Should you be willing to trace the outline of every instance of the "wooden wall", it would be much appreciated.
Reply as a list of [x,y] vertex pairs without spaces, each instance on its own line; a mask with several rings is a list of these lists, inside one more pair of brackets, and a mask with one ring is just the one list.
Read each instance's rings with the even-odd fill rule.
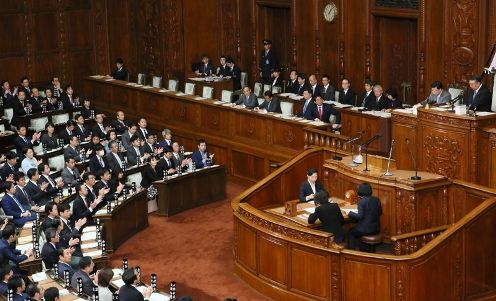
[[491,0],[393,1],[388,2],[418,2],[418,7],[413,9],[378,6],[375,0],[332,0],[337,5],[339,14],[333,23],[325,22],[322,13],[324,7],[330,0],[206,0],[202,1],[190,0],[90,0],[86,1],[66,0],[4,0],[0,9],[0,36],[4,42],[0,42],[0,77],[17,83],[22,75],[28,75],[36,83],[46,84],[53,74],[57,74],[67,83],[81,84],[83,75],[109,73],[116,58],[123,57],[134,80],[139,72],[182,79],[202,53],[207,53],[216,64],[221,54],[232,56],[243,70],[248,72],[250,84],[258,77],[258,62],[263,38],[274,40],[273,48],[280,58],[281,65],[288,68],[296,68],[306,74],[329,75],[333,84],[337,86],[341,78],[348,77],[356,90],[361,90],[363,80],[368,77],[381,82],[387,87],[394,86],[401,90],[401,83],[410,83],[409,102],[422,98],[429,92],[431,82],[438,79],[446,83],[465,83],[469,74],[480,73],[496,40],[496,2]]

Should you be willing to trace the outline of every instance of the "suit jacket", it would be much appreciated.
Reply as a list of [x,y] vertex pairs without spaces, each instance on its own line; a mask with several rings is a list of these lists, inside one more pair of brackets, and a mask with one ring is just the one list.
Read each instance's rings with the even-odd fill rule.
[[[203,161],[202,155],[199,150],[195,150],[197,151],[194,151],[191,158],[192,158],[192,160],[195,164],[196,168],[201,168],[205,167],[205,165]],[[210,155],[208,151],[206,153],[206,158],[210,158]]]
[[101,163],[98,156],[95,155],[90,158],[89,164],[89,168],[91,172],[96,174],[106,167],[108,167],[107,166],[104,159],[102,157],[101,159],[103,162],[103,166]]
[[34,205],[34,202],[33,201],[27,192],[27,191],[24,190],[24,193],[19,186],[16,186],[16,190],[14,195],[26,211],[30,211],[32,206]]
[[154,153],[154,147],[155,149],[156,145],[151,145],[146,142],[145,143],[142,148],[143,153],[155,154]]
[[[111,169],[113,171],[118,170],[122,170],[122,168],[119,163],[115,156],[111,151],[110,153],[105,156],[106,160],[107,167]],[[121,153],[117,153],[122,163],[123,161],[124,163],[124,158],[123,158]]]
[[429,96],[427,100],[428,103],[431,104],[441,104],[448,103],[451,101],[452,97],[450,93],[446,90],[443,89],[443,90],[439,96],[439,100],[438,97],[432,93]]
[[[92,131],[93,135],[97,135],[98,136],[102,139],[106,139],[106,132],[103,131],[98,124],[95,124],[92,129]],[[103,123],[102,125],[104,128],[105,130],[105,126]]]
[[402,108],[403,106],[402,101],[399,99],[393,99],[393,100],[386,97],[387,105],[387,109],[389,109]]
[[66,129],[65,126],[63,130],[59,132],[58,137],[64,139],[64,143],[67,144],[69,143],[69,139],[72,134],[74,134],[74,132],[70,133],[67,131],[67,127]]
[[322,85],[318,84],[317,83],[314,89],[310,84],[309,86],[311,87],[309,87],[312,92],[312,95],[314,99],[317,96],[324,96],[322,95],[323,89]]
[[470,90],[468,94],[467,101],[468,106],[469,104],[469,110],[473,110],[487,112],[491,112],[491,108],[492,98],[490,90],[484,85],[481,85],[478,92],[475,96],[475,99],[474,97],[474,93],[475,93],[472,89],[468,89]]
[[306,83],[303,85],[296,84],[298,85],[296,86],[294,91],[296,91],[293,93],[300,95],[300,96],[303,95],[303,91],[310,89],[311,89],[311,86],[308,84]]
[[122,301],[144,301],[144,297],[143,296],[134,286],[125,284],[119,290],[119,300]]
[[[146,141],[146,137],[145,133],[144,133],[142,128],[138,127],[137,131],[136,131],[135,135],[139,135],[138,136],[142,141]],[[150,130],[146,129],[146,132],[147,134],[150,133]]]
[[372,90],[368,95],[368,97],[366,92],[362,93],[358,98],[357,102],[357,106],[364,107],[366,107],[366,104],[369,103],[374,103],[375,101],[375,96]]
[[1,295],[5,297],[7,296],[8,292],[8,287],[6,282],[2,281],[0,281],[0,295]]
[[222,66],[222,65],[217,67],[216,74],[217,76],[221,76],[225,77],[230,75],[230,68],[226,65]]
[[[304,202],[312,201],[314,199],[306,200],[306,196],[307,196],[314,193],[307,179],[301,184],[300,189],[299,201]],[[315,193],[319,192],[319,191],[323,190],[323,186],[322,185],[318,180],[315,184]]]
[[214,70],[213,64],[209,62],[206,66],[202,61],[202,63],[198,65],[198,69],[197,70],[202,74],[207,75],[211,75],[215,73]]
[[[138,159],[138,155],[133,146],[126,148],[126,154],[128,166],[132,166],[137,165]],[[141,157],[144,155],[144,151],[142,147],[139,147],[138,150],[140,154],[140,158]]]
[[336,123],[339,124],[341,123],[341,113],[332,106],[326,103],[322,103],[322,116],[320,116],[319,109],[317,105],[312,106],[312,119],[316,119],[316,118],[324,122],[329,123],[330,123],[330,119],[331,115],[335,115],[336,117]]
[[333,86],[329,84],[327,88],[327,89],[323,86],[321,86],[321,95],[325,101],[334,101],[335,99],[335,90]]
[[142,188],[149,188],[153,182],[161,179],[158,174],[156,170],[150,165],[147,165],[142,172],[142,180],[140,184]]
[[278,79],[272,78],[271,86],[274,87],[276,86],[279,87],[283,88],[284,85],[283,80],[281,77],[276,78]]
[[131,146],[130,140],[131,138],[129,131],[126,130],[122,135],[121,138],[121,143],[124,148]]
[[276,97],[272,97],[274,98],[269,102],[268,103],[265,99],[263,103],[258,106],[260,110],[261,109],[266,109],[268,113],[269,112],[272,112],[281,113],[281,109],[279,100]]
[[40,144],[38,143],[40,142],[36,141],[33,143],[29,137],[25,137],[25,139],[24,139],[19,136],[17,136],[14,141],[14,143],[16,150],[17,157],[21,160],[25,158],[23,151],[24,148],[31,148],[34,146],[36,146]]
[[121,121],[116,119],[112,121],[112,126],[115,130],[118,135],[121,135],[125,133],[128,129],[127,125],[125,121]]
[[285,92],[290,93],[292,93],[297,94],[299,86],[298,83],[297,79],[295,79],[294,82],[290,80],[287,81],[286,89]]
[[380,232],[380,218],[382,211],[380,200],[377,197],[371,196],[367,197],[363,197],[358,203],[358,213],[351,212],[347,215],[351,218],[358,221],[358,223],[355,228],[359,231],[366,234],[372,234]]
[[60,279],[64,279],[64,273],[66,270],[69,271],[69,283],[71,283],[71,280],[75,272],[75,271],[70,265],[59,261],[58,264],[58,276]]
[[78,181],[80,178],[80,174],[78,169],[76,168],[74,168],[72,173],[69,171],[67,167],[64,167],[64,168],[61,173],[61,176],[64,183],[64,187],[67,187],[69,183],[70,184],[74,187],[76,184],[77,186]]
[[50,195],[48,191],[48,187],[46,191],[41,190],[40,186],[39,186],[31,181],[27,181],[27,185],[24,188],[24,189],[35,203],[40,206],[46,205],[50,200]]
[[65,109],[69,109],[74,108],[76,104],[76,99],[75,101],[76,96],[73,94],[74,95],[69,95],[65,92],[60,96],[59,100],[62,101],[63,107]]
[[3,181],[7,178],[9,174],[13,174],[17,169],[14,165],[12,168],[9,164],[5,163],[1,168],[0,170],[0,174]]
[[252,93],[249,97],[246,97],[246,95],[242,94],[236,102],[235,104],[238,105],[244,104],[246,107],[247,108],[253,109],[254,107],[258,106],[258,101],[256,96]]
[[173,158],[169,159],[169,163],[164,157],[162,157],[157,164],[156,169],[157,177],[158,175],[159,179],[162,179],[169,169],[174,168],[176,167],[172,159]]
[[[47,191],[51,198],[51,196],[53,196],[57,195],[58,191],[57,187],[52,185],[52,183],[44,176],[46,175],[40,175],[40,177],[37,184],[41,186],[43,183],[48,182],[49,184],[48,188],[47,186]],[[56,184],[55,180],[52,180],[54,179],[50,177],[51,180]]]
[[47,242],[43,245],[41,252],[41,256],[46,268],[51,270],[54,266],[54,265],[58,263],[59,258],[57,249],[51,243]]
[[378,101],[375,96],[372,93],[373,97],[367,97],[367,100],[365,104],[365,108],[369,110],[373,110],[378,111],[389,108],[388,107],[388,100],[389,100],[386,96],[382,95],[380,97]]
[[[185,158],[180,154],[173,153],[171,159],[174,163],[175,167],[178,167],[182,165],[182,160]],[[187,170],[189,166],[187,165],[181,167],[183,171]],[[176,155],[178,156],[176,159]]]
[[[296,115],[299,117],[304,118],[310,120],[312,120],[313,114],[312,114],[315,104],[316,103],[312,100],[314,99],[310,99],[308,103],[306,109],[305,107],[305,103],[303,103],[301,111]],[[303,100],[303,101],[307,102],[304,100]]]
[[83,282],[83,291],[85,295],[92,296],[93,294],[93,289],[94,285],[93,282],[89,276],[84,271],[80,270],[76,270],[73,275],[71,279],[71,287],[73,287],[77,292],[77,280],[78,278],[82,278]]
[[339,92],[339,100],[338,98],[339,103],[352,105],[355,106],[359,106],[358,100],[356,94],[353,90],[349,89],[347,91],[345,95],[344,90],[341,89]]
[[20,123],[20,121],[19,117],[21,116],[25,116],[26,114],[26,112],[24,108],[24,104],[20,102],[16,97],[12,104],[13,111],[13,115],[11,120],[11,124],[17,127]]
[[79,220],[80,219],[85,217],[89,220],[91,220],[94,211],[89,209],[89,201],[87,204],[87,201],[82,199],[81,195],[78,194],[74,200],[72,206],[73,214],[71,218],[73,224]]
[[38,113],[42,112],[42,109],[41,104],[42,98],[40,97],[34,98],[36,97],[31,97],[27,99],[27,103],[30,104],[31,104],[31,109],[32,113]]
[[45,145],[46,149],[49,150],[55,149],[59,147],[58,144],[58,138],[56,134],[54,133],[51,138],[47,133],[44,133],[41,138],[40,140],[41,140],[42,145]]
[[270,50],[266,53],[264,49],[261,53],[261,58],[259,64],[260,71],[262,72],[262,76],[264,80],[264,84],[270,84],[271,76],[271,74],[275,68],[276,68],[277,64],[276,58],[274,53],[273,50]]
[[234,65],[232,69],[230,72],[231,79],[233,80],[233,89],[234,91],[241,90],[242,86],[241,85],[241,72],[240,68],[235,65]]
[[83,140],[92,134],[90,132],[89,129],[85,126],[83,124],[82,128],[78,125],[76,125],[74,130],[74,134],[78,136],[80,136],[81,141],[85,141]]
[[[13,216],[13,223],[18,227],[22,227],[26,222],[35,220],[38,216],[34,213],[27,217],[21,217],[21,215],[24,211],[28,211],[20,204],[22,208],[23,209],[20,208],[12,197],[12,196],[6,194],[2,197],[1,206],[5,214],[8,215]],[[18,202],[20,203],[19,199]]]
[[81,115],[82,115],[84,119],[90,119],[91,117],[91,113],[92,109],[91,108],[87,108],[83,106],[81,109]]
[[81,156],[80,152],[78,148],[75,149],[70,146],[67,146],[64,150],[64,160],[65,160],[70,157],[73,157],[77,163],[78,162],[81,161]]
[[318,219],[320,220],[323,226],[323,230],[334,234],[334,242],[339,243],[344,241],[345,234],[342,225],[344,222],[344,218],[339,207],[336,203],[332,203],[326,202],[315,208],[315,212],[310,214],[308,221],[309,224],[313,224]]
[[13,248],[12,247],[8,242],[8,241],[4,239],[0,239],[0,255],[2,255],[4,262],[6,261],[10,261],[14,263],[18,266],[19,263],[29,258],[25,255],[21,255],[21,251]]
[[111,74],[111,76],[115,79],[119,80],[128,81],[129,73],[127,69],[123,67],[120,69],[114,69],[114,70]]

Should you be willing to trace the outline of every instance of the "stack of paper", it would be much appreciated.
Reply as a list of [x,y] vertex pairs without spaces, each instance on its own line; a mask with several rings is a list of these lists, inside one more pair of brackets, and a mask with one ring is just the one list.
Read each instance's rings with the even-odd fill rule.
[[88,252],[86,253],[85,251],[83,254],[84,256],[88,256],[92,257],[102,255],[102,251],[100,250],[94,250],[96,251]]
[[116,279],[118,280],[113,280],[112,282],[115,286],[119,288],[123,286],[124,285],[125,285],[124,281],[121,279]]

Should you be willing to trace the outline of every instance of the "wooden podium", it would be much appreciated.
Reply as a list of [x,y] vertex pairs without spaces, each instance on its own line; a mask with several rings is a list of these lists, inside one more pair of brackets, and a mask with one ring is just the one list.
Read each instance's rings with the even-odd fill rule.
[[409,157],[405,139],[409,138],[413,153],[417,160],[419,170],[440,174],[451,178],[458,179],[482,185],[489,186],[489,179],[492,175],[492,169],[488,167],[488,162],[491,144],[489,129],[496,127],[496,114],[489,114],[480,112],[478,116],[458,115],[451,112],[434,109],[419,108],[417,115],[396,112],[392,112],[392,137],[396,140],[394,155],[399,169],[413,169],[413,165]]

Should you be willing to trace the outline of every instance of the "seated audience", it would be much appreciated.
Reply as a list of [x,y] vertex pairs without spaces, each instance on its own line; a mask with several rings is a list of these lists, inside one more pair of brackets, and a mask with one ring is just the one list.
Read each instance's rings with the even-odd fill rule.
[[86,141],[90,141],[91,137],[91,133],[87,127],[85,127],[85,121],[84,116],[80,114],[76,114],[74,119],[76,123],[73,133],[78,137],[81,142]]
[[147,122],[146,118],[142,117],[140,117],[138,121],[138,127],[136,133],[142,141],[145,141],[148,133],[149,132],[147,128]]
[[28,259],[28,257],[32,255],[32,250],[30,249],[23,251],[17,250],[11,246],[16,243],[18,236],[15,226],[12,224],[7,224],[1,233],[2,237],[0,240],[0,255],[2,256],[3,260],[2,264],[3,266],[10,263],[14,265],[13,267],[14,273],[18,273],[23,271],[19,267],[20,263]]
[[77,195],[73,203],[73,208],[72,223],[74,223],[80,219],[87,218],[88,222],[92,220],[92,217],[96,211],[95,212],[95,208],[104,200],[102,194],[95,198],[93,202],[90,202],[88,195],[89,194],[87,186],[82,184],[77,184],[76,189]]
[[50,183],[45,182],[40,185],[38,183],[40,176],[37,168],[32,168],[27,171],[27,176],[29,180],[24,188],[25,192],[29,195],[36,205],[40,206],[44,206],[50,201],[50,197],[49,188]]
[[331,85],[330,84],[330,80],[328,75],[324,74],[322,77],[321,82],[322,80],[321,92],[320,94],[325,101],[334,101],[335,99],[335,90],[333,86]]
[[12,177],[15,171],[16,173],[17,169],[16,167],[15,167],[17,163],[17,158],[16,154],[12,151],[7,151],[5,155],[5,159],[6,161],[0,169],[0,175],[3,181],[5,181],[9,178],[13,179]]
[[350,84],[349,79],[346,78],[342,79],[341,84],[342,89],[339,90],[339,97],[338,99],[339,103],[343,104],[347,104],[355,106],[358,106],[356,93],[350,88]]
[[75,272],[75,271],[71,265],[72,259],[72,253],[70,248],[59,248],[58,251],[58,276],[60,279],[64,279],[64,275],[65,271],[69,271],[69,284]]
[[59,148],[58,139],[57,135],[54,133],[55,129],[55,127],[53,123],[49,122],[45,125],[45,132],[41,137],[41,141],[43,148],[44,148],[48,151]]
[[95,117],[93,114],[94,114],[94,110],[91,107],[91,102],[89,99],[85,98],[83,101],[83,106],[81,109],[81,114],[83,115],[84,119],[91,119]]
[[56,203],[49,201],[45,206],[44,210],[47,215],[47,216],[43,221],[40,226],[40,231],[44,232],[53,225],[53,220],[59,216],[58,206]]
[[217,67],[216,72],[216,76],[222,77],[226,77],[230,75],[230,71],[228,66],[226,62],[226,56],[222,55],[221,57],[220,55],[219,61],[220,65]]
[[76,122],[72,120],[68,120],[64,129],[60,132],[59,131],[58,137],[64,139],[64,144],[69,144],[69,139],[75,135],[74,130],[76,126]]
[[266,91],[264,94],[264,102],[257,107],[255,107],[255,110],[263,109],[269,112],[281,113],[281,109],[279,100],[277,98],[273,97],[273,95],[271,91]]
[[41,132],[35,132],[30,139],[26,137],[27,131],[27,127],[24,125],[19,125],[17,131],[18,135],[19,136],[15,138],[14,142],[16,150],[17,156],[20,160],[24,159],[23,149],[27,148],[31,148],[35,146],[39,145],[39,141],[41,136]]
[[112,128],[104,125],[104,115],[102,114],[98,114],[95,116],[95,120],[96,124],[93,126],[92,131],[93,136],[97,135],[98,137],[99,135],[100,139],[105,139],[108,131]]
[[78,184],[79,179],[80,180],[81,176],[78,169],[75,166],[75,160],[73,157],[69,157],[65,159],[65,166],[61,173],[62,180],[64,184],[64,187],[72,186],[73,187]]
[[140,166],[143,162],[143,160],[146,160],[149,156],[149,154],[144,152],[143,146],[142,148],[141,146],[141,142],[142,140],[136,135],[135,135],[131,138],[130,143],[131,141],[131,147],[126,148],[126,154],[128,165],[131,166],[137,165],[139,161]]
[[105,153],[104,148],[101,144],[97,144],[93,149],[95,155],[90,158],[89,165],[89,171],[96,174],[105,168],[106,166],[104,159]]
[[312,93],[310,89],[303,91],[303,99],[304,103],[301,110],[297,115],[298,117],[310,120],[312,120],[312,113],[314,109],[315,103],[312,97]]
[[478,75],[474,75],[469,78],[469,86],[470,88],[467,94],[466,98],[469,110],[481,112],[491,112],[492,97],[491,92],[482,82],[482,78]]
[[207,150],[207,145],[205,140],[201,138],[198,142],[197,147],[198,145],[198,150],[194,151],[192,155],[192,160],[195,164],[196,168],[202,168],[207,166],[207,158],[210,158],[212,161],[214,157],[214,154],[210,154]]
[[195,74],[201,76],[210,76],[213,74],[214,70],[213,64],[210,63],[210,61],[209,57],[205,54],[203,54],[201,59],[202,63],[198,65],[195,71]]
[[122,146],[125,148],[132,146],[130,140],[132,136],[133,136],[137,133],[138,125],[134,123],[130,123],[128,126],[128,130],[123,134],[122,134],[121,138]]
[[28,296],[30,298],[25,300],[34,301],[41,301],[43,297],[45,291],[43,287],[39,286],[38,283],[34,282],[31,282],[26,288],[26,293]]
[[79,99],[78,97],[74,95],[74,91],[72,85],[67,85],[63,94],[60,96],[59,101],[62,101],[63,107],[65,109],[70,109],[79,106]]
[[368,97],[365,104],[365,109],[370,110],[379,111],[387,109],[388,105],[388,101],[387,97],[383,95],[383,89],[381,85],[377,84],[373,86],[373,93],[374,97]]
[[94,285],[92,280],[89,275],[94,270],[94,264],[91,257],[85,256],[79,261],[79,268],[74,273],[71,279],[71,286],[77,290],[77,278],[81,278],[83,282],[83,291],[86,295],[91,296],[93,295],[93,287]]
[[30,148],[26,147],[23,151],[24,158],[21,163],[21,168],[24,173],[27,173],[28,170],[33,168],[36,169],[38,165],[42,163],[44,161],[40,160],[42,159],[38,160],[34,157],[34,152],[32,148]]
[[244,87],[242,93],[239,98],[235,103],[237,105],[245,105],[243,106],[249,109],[252,109],[258,106],[258,101],[256,95],[252,93],[251,88],[246,86],[247,87]]
[[149,285],[145,290],[143,294],[134,287],[141,281],[138,279],[138,275],[134,268],[130,267],[122,273],[122,280],[124,281],[124,285],[119,289],[119,301],[142,301],[147,300],[151,297],[152,289]]
[[302,96],[305,90],[309,90],[312,91],[310,86],[306,81],[305,75],[301,74],[298,74],[297,78],[298,84],[296,88],[293,90],[295,91],[294,93],[299,95]]
[[14,196],[16,188],[13,182],[3,182],[2,185],[2,190],[4,194],[1,201],[1,206],[3,210],[6,215],[13,216],[12,222],[18,227],[22,227],[27,222],[31,221],[36,220],[37,216],[36,213],[32,213],[24,208],[18,199]]
[[59,234],[55,228],[51,227],[45,230],[46,243],[42,246],[41,255],[44,264],[47,269],[52,269],[58,262],[59,258],[58,253],[57,246],[60,240]]
[[129,74],[128,70],[124,67],[124,62],[121,58],[117,58],[115,62],[116,66],[116,67],[113,71],[110,76],[114,79],[126,81],[130,80],[129,79]]
[[366,79],[364,83],[364,87],[365,91],[363,92],[359,98],[359,106],[364,107],[366,107],[366,104],[374,104],[375,100],[375,95],[374,97],[373,88],[374,84],[370,79]]
[[316,168],[309,168],[307,171],[307,180],[302,183],[300,187],[300,191],[299,198],[300,202],[308,202],[313,200],[315,196],[316,192],[317,193],[324,189],[323,188],[322,184],[318,181],[318,173]]
[[164,148],[168,146],[168,147],[172,147],[172,133],[170,129],[165,128],[162,132],[162,135],[164,139],[162,141],[158,142],[158,146]]
[[229,70],[229,75],[233,82],[233,91],[237,91],[241,90],[242,86],[241,79],[241,71],[239,67],[235,65],[234,59],[230,57],[228,58],[227,59],[227,63]]
[[116,115],[116,119],[112,122],[112,126],[117,134],[120,135],[124,134],[124,132],[126,132],[128,128],[127,124],[125,120],[125,115],[123,111],[117,111]]
[[106,163],[108,164],[108,168],[109,168],[113,171],[118,171],[116,170],[122,171],[123,167],[124,159],[122,155],[119,151],[118,144],[118,143],[114,141],[109,143],[110,153],[106,155]]
[[335,116],[335,124],[340,124],[341,122],[341,113],[333,107],[330,105],[326,103],[324,103],[324,98],[323,100],[322,96],[317,96],[315,99],[315,104],[312,108],[311,118],[314,120],[318,121],[322,121],[328,123],[332,122],[331,121],[331,116]]
[[14,195],[16,198],[24,208],[24,209],[28,211],[32,210],[32,211],[36,212],[40,209],[39,208],[35,203],[31,197],[26,191],[25,189],[26,185],[26,181],[25,174],[22,172],[15,172],[14,175],[14,181],[16,185],[15,189],[15,193]]
[[403,105],[401,100],[399,99],[398,98],[398,94],[395,88],[390,88],[386,90],[385,95],[387,99],[387,110],[389,111],[392,109],[398,108],[402,108]]
[[0,280],[1,278],[0,285],[0,295],[7,297],[8,289],[8,288],[7,284],[11,277],[14,275],[12,267],[10,264],[4,264],[0,266]]
[[64,187],[64,183],[62,179],[57,179],[57,181],[54,180],[50,175],[50,168],[48,164],[44,163],[43,163],[39,165],[38,166],[38,170],[40,174],[39,181],[38,179],[38,183],[41,187],[42,186],[44,182],[49,183],[47,190],[48,194],[49,192],[50,197],[58,195],[57,194],[59,189],[63,187]]
[[9,279],[9,280],[7,284],[8,290],[12,290],[14,293],[12,301],[24,301],[25,299],[23,293],[26,287],[25,283],[22,277],[17,275],[16,275]]
[[164,149],[163,156],[159,161],[157,164],[156,170],[157,172],[157,176],[161,179],[165,177],[163,176],[175,174],[174,173],[176,172],[176,167],[172,159],[172,148],[170,147],[165,147]]
[[342,225],[344,222],[344,218],[339,207],[337,203],[329,202],[329,196],[327,190],[321,190],[314,195],[314,202],[316,206],[315,212],[310,214],[308,218],[308,224],[314,224],[317,220],[317,219],[321,221],[324,231],[334,234],[333,240],[336,244],[340,244],[344,241],[345,235],[344,230]]
[[176,140],[172,145],[172,151],[173,149],[172,157],[172,161],[173,161],[175,166],[177,167],[181,166],[182,170],[182,171],[186,171],[189,167],[189,163],[193,160],[190,158],[184,158],[184,156],[180,151],[180,146],[179,144]]
[[280,87],[282,91],[282,89],[284,85],[283,80],[280,76],[280,70],[276,68],[272,71],[271,78],[272,78],[271,87]]

